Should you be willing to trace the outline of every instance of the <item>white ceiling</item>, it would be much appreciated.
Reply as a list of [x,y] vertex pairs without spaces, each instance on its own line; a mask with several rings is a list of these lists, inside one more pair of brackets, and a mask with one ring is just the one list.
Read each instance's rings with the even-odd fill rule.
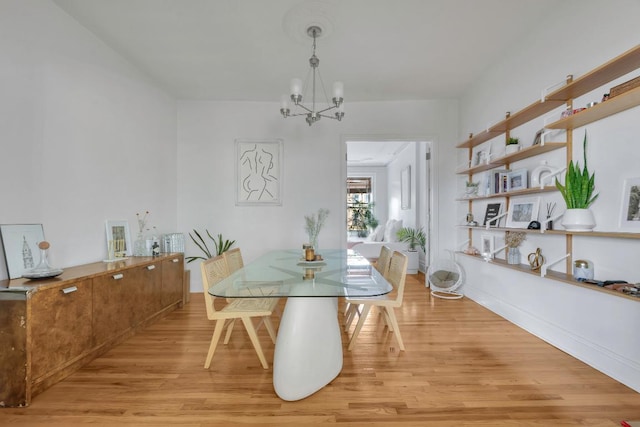
[[328,90],[334,80],[344,81],[347,114],[350,101],[408,100],[459,97],[476,77],[523,36],[540,24],[561,0],[328,0],[305,2],[298,0],[52,0],[89,30],[135,65],[173,96],[180,99],[263,101],[279,102],[281,94],[288,92],[290,78],[306,76],[312,41],[301,33],[310,23],[322,23],[328,35],[318,40],[317,55],[320,59],[320,70]]

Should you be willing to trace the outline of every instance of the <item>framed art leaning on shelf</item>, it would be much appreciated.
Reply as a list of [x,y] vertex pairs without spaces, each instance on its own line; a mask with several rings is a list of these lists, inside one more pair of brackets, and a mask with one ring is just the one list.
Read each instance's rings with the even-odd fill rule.
[[510,228],[527,228],[527,227],[531,221],[537,221],[540,202],[540,198],[538,196],[537,198],[519,199],[512,200],[508,211],[506,227]]
[[640,177],[631,178],[625,179],[623,188],[622,199],[622,204],[620,222],[620,228],[625,229],[640,229]]
[[[498,217],[502,212],[502,203],[488,203],[486,207],[485,215],[483,223],[483,226],[486,226],[492,219]],[[498,227],[500,222],[503,219],[501,218],[497,220],[490,223],[490,227]]]

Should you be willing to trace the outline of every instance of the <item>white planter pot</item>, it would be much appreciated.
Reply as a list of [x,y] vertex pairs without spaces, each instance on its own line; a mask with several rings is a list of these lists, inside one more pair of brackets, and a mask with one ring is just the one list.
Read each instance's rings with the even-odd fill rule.
[[511,145],[506,145],[505,152],[506,155],[512,154],[520,150],[520,145],[518,144],[509,144]]
[[590,209],[567,209],[563,216],[561,224],[568,231],[592,231],[596,224],[594,216]]

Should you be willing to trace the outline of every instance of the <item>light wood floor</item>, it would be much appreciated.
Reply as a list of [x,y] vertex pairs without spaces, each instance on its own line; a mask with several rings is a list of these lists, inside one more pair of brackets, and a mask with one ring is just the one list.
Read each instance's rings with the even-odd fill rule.
[[[202,294],[193,294],[190,303],[36,397],[29,408],[0,408],[0,425],[45,426],[101,425],[180,426],[205,426],[239,424],[267,426],[295,426],[319,423],[333,423],[345,426],[572,426],[620,426],[620,420],[640,420],[640,394],[635,392],[509,323],[468,299],[449,301],[431,298],[423,285],[424,276],[408,276],[404,307],[397,315],[407,350],[399,353],[393,338],[377,334],[373,320],[364,328],[354,352],[346,352],[342,373],[328,386],[309,398],[296,402],[283,402],[274,393],[272,386],[272,369],[263,370],[241,325],[237,324],[229,345],[218,347],[210,370],[204,370],[203,365],[213,327],[206,319]],[[259,333],[269,361],[273,356],[273,345],[262,327]]]

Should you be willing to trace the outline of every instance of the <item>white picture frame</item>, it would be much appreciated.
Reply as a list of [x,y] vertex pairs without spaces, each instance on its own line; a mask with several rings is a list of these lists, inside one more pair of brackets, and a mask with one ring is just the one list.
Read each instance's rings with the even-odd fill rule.
[[407,210],[411,208],[411,167],[412,166],[408,165],[401,170],[401,176],[400,180],[401,188],[401,210]]
[[620,212],[620,229],[636,230],[640,229],[640,177],[626,178],[623,184],[621,209]]
[[507,181],[506,192],[522,190],[528,188],[527,169],[519,169],[507,173]]
[[537,221],[540,202],[540,197],[535,198],[519,199],[511,199],[507,217],[506,228],[526,228],[531,221]]
[[14,279],[22,277],[24,273],[38,266],[40,259],[39,249],[38,244],[44,240],[44,233],[42,224],[2,224],[0,227],[0,237],[2,241],[2,247],[9,279]]
[[490,234],[481,234],[480,255],[485,259],[493,259],[495,255],[495,237]]
[[128,257],[132,255],[132,245],[128,221],[124,220],[106,220],[106,227],[107,249],[109,259],[116,258],[120,259]]
[[280,138],[273,140],[236,140],[236,206],[247,205],[282,205],[283,150],[283,142]]

